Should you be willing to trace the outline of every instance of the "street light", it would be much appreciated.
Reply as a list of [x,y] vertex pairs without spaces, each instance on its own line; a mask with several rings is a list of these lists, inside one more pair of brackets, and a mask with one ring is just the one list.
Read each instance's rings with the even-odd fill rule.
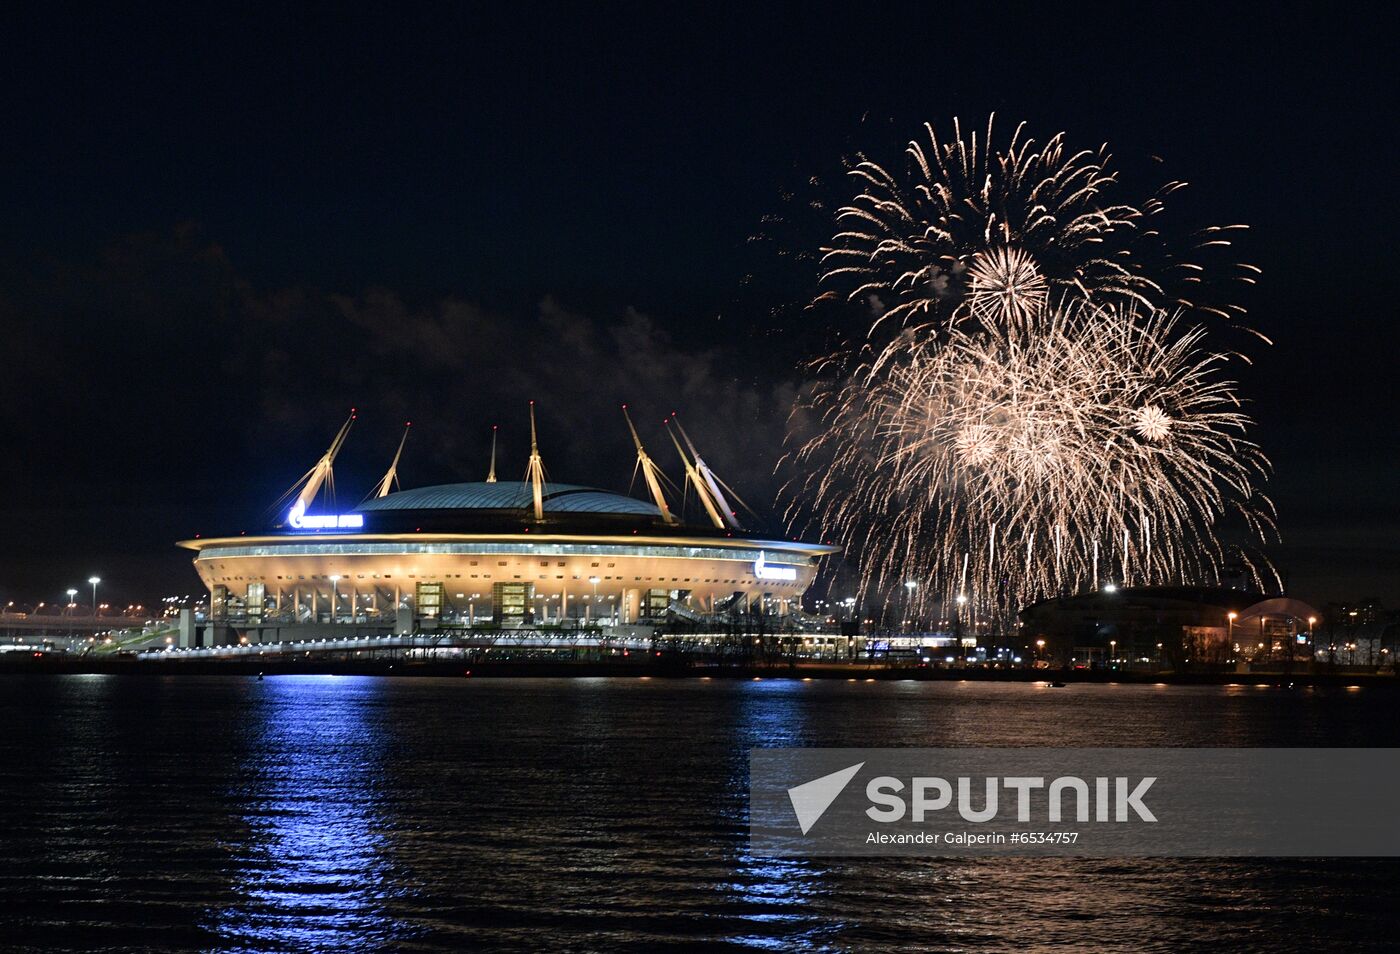
[[907,591],[906,612],[906,626],[912,627],[912,615],[914,594],[919,584],[911,579],[903,583]]
[[94,575],[88,579],[88,583],[92,585],[93,599],[92,597],[93,613],[94,618],[97,614],[97,585],[101,582],[100,577]]
[[68,606],[71,611],[75,606],[75,598],[78,591],[76,588],[70,588],[66,591],[68,598]]

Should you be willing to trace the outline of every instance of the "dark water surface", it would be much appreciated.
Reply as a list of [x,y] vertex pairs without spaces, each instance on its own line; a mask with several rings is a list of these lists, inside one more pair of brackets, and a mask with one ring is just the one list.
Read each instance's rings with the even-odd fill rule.
[[1400,862],[1372,860],[768,860],[747,853],[747,750],[764,745],[1073,745],[1400,746],[1400,694],[1378,689],[1288,692],[1252,687],[1073,686],[1054,690],[1019,684],[574,679],[502,680],[347,677],[11,677],[0,678],[0,806],[0,947],[9,950],[593,950],[738,947],[788,949],[1383,950],[1400,942]]

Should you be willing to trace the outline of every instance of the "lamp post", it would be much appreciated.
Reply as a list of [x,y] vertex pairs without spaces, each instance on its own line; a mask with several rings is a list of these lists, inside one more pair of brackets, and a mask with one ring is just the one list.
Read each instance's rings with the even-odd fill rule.
[[1227,643],[1233,647],[1233,625],[1238,614],[1234,611],[1229,611],[1227,614]]
[[[68,599],[68,603],[66,609],[70,619],[76,615],[76,595],[78,591],[76,588],[69,588],[66,592]],[[69,637],[71,641],[76,635],[75,630],[70,623],[70,632]]]
[[588,577],[588,581],[592,586],[592,600],[586,610],[586,619],[591,622],[591,615],[592,605],[596,604],[598,593],[597,588],[600,581],[600,577],[596,575]]
[[1110,656],[1109,660],[1110,666],[1115,662],[1116,656],[1116,640],[1110,640]]
[[905,612],[906,616],[905,621],[904,619],[906,631],[912,630],[912,619],[914,599],[914,595],[919,584],[914,580],[909,580],[904,583],[907,592]]
[[100,577],[94,575],[87,580],[92,587],[93,598],[92,596],[93,613],[94,619],[97,615],[97,586],[101,582]]

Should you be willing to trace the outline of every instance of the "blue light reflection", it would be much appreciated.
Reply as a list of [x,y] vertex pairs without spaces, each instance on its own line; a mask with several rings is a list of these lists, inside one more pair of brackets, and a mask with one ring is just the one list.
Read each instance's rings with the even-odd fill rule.
[[372,678],[288,676],[257,683],[249,693],[251,750],[247,764],[247,779],[240,793],[246,805],[247,842],[232,846],[238,857],[240,902],[223,910],[217,929],[227,943],[253,950],[362,949],[405,937],[403,927],[389,922],[383,902],[393,890],[383,858],[385,841],[380,778],[385,737],[377,715],[384,683]]

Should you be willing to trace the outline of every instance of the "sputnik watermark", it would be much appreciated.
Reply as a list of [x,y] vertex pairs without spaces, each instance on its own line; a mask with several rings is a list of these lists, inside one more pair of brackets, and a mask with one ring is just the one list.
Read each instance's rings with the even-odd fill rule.
[[[1126,777],[1085,779],[1075,776],[1060,776],[1047,783],[1044,777],[1016,776],[980,779],[983,789],[981,807],[974,807],[974,779],[964,776],[951,781],[940,777],[913,777],[908,786],[909,798],[903,797],[906,782],[893,776],[876,776],[865,785],[865,795],[871,804],[864,812],[872,820],[884,823],[908,819],[922,824],[931,813],[951,808],[956,787],[956,812],[963,821],[978,824],[992,821],[999,815],[999,792],[1002,787],[1015,793],[1016,822],[1031,822],[1033,792],[1045,793],[1045,817],[1054,824],[1071,817],[1077,822],[1127,822],[1132,814],[1144,822],[1158,821],[1142,799],[1157,778],[1149,776],[1132,782]],[[803,835],[807,834],[865,764],[861,762],[786,790]],[[937,842],[943,835],[924,832],[891,835],[871,831],[866,843],[891,844]],[[1003,834],[968,835],[958,844],[1003,843]],[[1067,817],[1063,806],[1068,799],[1073,805],[1073,814]]]
[[1400,855],[1400,822],[1389,807],[1400,794],[1400,749],[761,749],[751,751],[751,841],[756,852],[778,855],[823,854],[902,854],[1275,855]]

